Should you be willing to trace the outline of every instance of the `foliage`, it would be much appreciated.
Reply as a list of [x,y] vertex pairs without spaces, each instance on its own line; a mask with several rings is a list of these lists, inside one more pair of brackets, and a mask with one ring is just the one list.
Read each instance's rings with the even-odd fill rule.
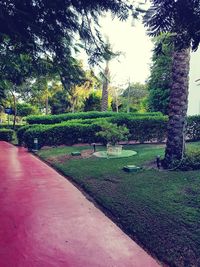
[[96,135],[97,136],[101,137],[107,142],[105,143],[115,145],[119,142],[122,141],[126,141],[128,140],[129,130],[124,126],[119,126],[116,124],[110,123],[106,121],[104,121],[104,122],[100,124],[101,128],[101,131],[97,132]]
[[188,140],[191,140],[196,141],[200,140],[200,117],[199,115],[195,115],[193,116],[189,116],[187,120],[187,129],[186,136]]
[[145,23],[149,30],[149,34],[153,36],[157,36],[163,33],[171,33],[172,38],[174,38],[175,44],[179,49],[186,48],[190,47],[191,43],[194,50],[197,49],[200,42],[200,19],[199,15],[200,11],[200,0],[172,0],[174,1],[168,0],[152,0],[151,2],[152,4],[150,8],[147,12],[144,19]]
[[[12,125],[10,125],[3,123],[4,124],[0,124],[0,129],[12,129]],[[17,124],[16,126],[16,130],[17,130],[24,126],[23,124]]]
[[158,112],[144,113],[131,113],[129,114],[125,113],[105,112],[91,111],[89,112],[83,112],[71,113],[67,113],[56,115],[49,115],[31,116],[27,117],[27,122],[30,124],[53,124],[74,119],[81,119],[100,118],[116,116],[123,116],[121,115],[127,116],[131,116],[136,117],[136,116],[140,117],[149,116],[149,117],[153,116],[159,116],[162,114]]
[[[129,114],[114,113],[114,117],[112,112],[102,113],[89,113],[63,114],[62,116],[71,115],[77,115],[75,116],[68,116],[68,121],[61,122],[61,117],[59,116],[58,124],[51,124],[45,125],[41,124],[35,125],[32,124],[24,127],[17,132],[21,143],[25,141],[26,145],[31,146],[33,145],[33,140],[34,136],[38,138],[41,146],[50,145],[72,144],[82,142],[88,143],[97,142],[101,142],[105,143],[105,139],[101,136],[96,136],[97,132],[101,131],[101,126],[108,123],[116,124],[120,126],[128,128],[130,135],[129,133],[128,139],[142,143],[147,142],[160,142],[166,140],[166,135],[168,118],[164,116],[158,115],[151,116],[138,114],[137,116]],[[190,125],[193,125],[193,131],[190,130],[190,140],[200,140],[200,136],[197,133],[200,123],[194,116],[194,124],[192,121],[192,117],[189,117]],[[55,116],[49,116],[48,123],[56,121],[52,118]],[[40,120],[40,122],[47,122],[44,120]],[[102,117],[97,114],[104,115]],[[112,131],[112,127],[110,127],[110,131]],[[31,121],[36,123],[36,120]],[[28,127],[33,125],[33,127]]]
[[13,140],[14,132],[12,129],[6,129],[2,128],[1,130],[0,128],[0,141],[5,141],[9,142]]
[[101,100],[100,96],[99,96],[94,92],[90,94],[84,101],[84,110],[85,112],[92,111],[100,111],[101,109]]
[[125,89],[122,95],[121,100],[122,104],[122,108],[124,111],[128,109],[129,111],[138,112],[142,112],[146,111],[144,104],[148,96],[148,93],[147,86],[138,82],[139,83],[133,83]]
[[[39,142],[39,147],[42,147],[46,145],[50,146],[66,144],[73,144],[81,142],[85,143],[100,142],[105,143],[105,137],[111,141],[117,141],[124,138],[121,132],[123,132],[125,136],[128,130],[123,128],[126,126],[130,132],[129,140],[133,140],[141,142],[150,141],[161,140],[165,139],[166,133],[166,119],[162,117],[137,117],[125,116],[120,117],[107,117],[108,122],[106,124],[106,117],[102,118],[81,120],[71,120],[64,122],[52,125],[44,125],[40,124],[30,128],[20,131],[22,138],[20,138],[20,142],[24,142],[28,147],[32,148],[34,144],[33,143],[34,138],[38,138]],[[97,132],[101,131],[104,124],[108,125],[107,128],[108,132],[107,136],[103,137],[103,135],[96,135]],[[112,126],[111,122],[120,126],[117,131],[117,126]],[[116,132],[120,129],[120,133]],[[114,129],[112,132],[112,127]]]
[[196,147],[197,148],[193,148],[187,151],[182,160],[174,160],[170,165],[170,169],[175,170],[189,171],[194,170],[200,170],[200,149]]
[[[23,135],[24,142],[28,148],[33,148],[34,146],[34,138],[38,138],[38,144],[39,148],[40,148],[46,145],[47,146],[56,146],[64,144],[69,145],[70,145],[81,142],[90,143],[95,141],[95,133],[96,131],[100,130],[100,127],[96,125],[88,124],[82,124],[78,122],[67,122],[63,123],[62,123],[54,125],[37,125],[34,127],[32,127],[25,131]],[[98,141],[99,139],[96,138]]]
[[19,2],[18,0],[12,0],[8,2],[6,1],[0,1],[0,10],[2,10],[2,15],[0,19],[0,24],[1,42],[5,36],[8,36],[13,44],[22,44],[21,50],[30,52],[34,56],[39,52],[47,51],[56,55],[58,62],[62,62],[62,59],[65,54],[70,55],[72,48],[76,50],[81,46],[75,41],[77,40],[76,35],[85,42],[88,52],[96,58],[98,58],[101,54],[101,49],[103,46],[101,36],[99,32],[99,28],[98,19],[99,15],[107,11],[111,11],[113,15],[117,16],[122,20],[127,18],[132,7],[127,5],[126,1],[111,0],[107,2],[100,0],[94,2],[82,0],[80,1],[70,1],[66,0],[62,1],[57,0],[53,1],[42,1],[24,0]]
[[23,126],[19,128],[18,127],[17,134],[18,144],[21,145],[24,143],[24,133],[30,128],[35,126],[37,125],[27,125]]
[[155,36],[159,35],[164,32],[169,34],[173,43],[174,48],[172,68],[172,79],[168,111],[170,115],[169,118],[167,139],[166,146],[165,157],[164,161],[166,166],[171,164],[174,159],[179,160],[183,159],[185,152],[185,137],[186,121],[188,102],[189,73],[190,51],[191,45],[194,50],[198,48],[200,41],[200,0],[184,0],[186,1],[178,0],[174,1],[166,0],[151,0],[152,5],[146,14],[145,19],[146,25],[149,29],[149,34]]
[[131,116],[123,115],[119,114],[119,116],[112,117],[110,121],[117,124],[117,125],[126,126],[129,130],[130,133],[129,140],[133,140],[142,143],[149,141],[156,141],[160,142],[164,141],[166,137],[167,125],[167,117],[161,116]]
[[61,91],[59,91],[52,95],[49,100],[49,104],[51,108],[51,114],[55,115],[57,114],[61,114],[70,110],[71,106],[71,104],[69,100],[68,101],[68,96],[66,92],[63,90]]
[[[151,73],[148,82],[148,88],[149,92],[148,105],[150,111],[159,111],[167,115],[168,113],[169,98],[169,94],[171,83],[172,60],[172,56],[173,48],[170,38],[167,34],[163,34],[154,39],[154,47],[155,47],[152,59]],[[157,49],[160,44],[162,47],[162,52],[158,52]]]
[[37,114],[38,112],[37,108],[29,104],[25,103],[18,103],[17,106],[17,116],[21,117],[25,117],[30,115]]

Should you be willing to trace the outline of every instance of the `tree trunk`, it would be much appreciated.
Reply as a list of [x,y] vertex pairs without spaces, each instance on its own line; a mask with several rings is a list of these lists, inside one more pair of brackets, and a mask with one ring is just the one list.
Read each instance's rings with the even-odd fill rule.
[[[10,91],[12,95],[13,101],[13,106],[14,112],[13,116],[14,114],[13,123],[13,130],[15,130],[16,121],[17,113],[17,112],[16,97],[13,91],[11,89]],[[15,89],[14,90],[15,92]]]
[[109,65],[107,60],[106,65],[106,66],[104,74],[104,78],[102,92],[102,96],[101,109],[102,113],[103,111],[107,111],[108,109],[108,88],[110,75],[109,74]]
[[45,114],[48,115],[49,111],[49,101],[48,96],[46,96],[45,103]]
[[164,166],[168,168],[173,161],[182,159],[185,153],[185,136],[187,119],[188,99],[189,76],[190,54],[190,48],[186,48],[188,49],[175,50],[173,57],[172,74],[172,82],[170,94],[169,110],[169,118],[167,136],[167,141],[165,153]]

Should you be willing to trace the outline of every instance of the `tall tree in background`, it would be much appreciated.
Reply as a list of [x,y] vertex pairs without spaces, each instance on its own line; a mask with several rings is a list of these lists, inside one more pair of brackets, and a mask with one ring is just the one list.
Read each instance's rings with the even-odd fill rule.
[[149,110],[155,112],[159,111],[166,115],[168,114],[169,98],[171,82],[172,66],[172,62],[173,46],[170,37],[166,34],[162,34],[154,39],[154,50],[152,60],[151,72],[150,76],[148,80],[148,88],[149,92],[148,103]]
[[101,107],[101,111],[107,111],[108,109],[108,96],[109,92],[108,90],[111,78],[110,71],[110,61],[117,57],[122,53],[120,52],[113,52],[112,46],[111,45],[108,39],[105,45],[103,56],[103,58],[105,61],[105,69],[102,74],[101,72],[102,80],[102,96]]
[[98,96],[98,92],[93,92],[85,99],[84,104],[84,110],[85,112],[90,111],[101,111],[101,98],[99,94]]
[[185,154],[185,138],[187,117],[188,99],[188,89],[189,71],[190,53],[191,45],[194,50],[198,47],[200,40],[200,0],[151,0],[152,5],[145,17],[145,22],[149,29],[149,34],[153,36],[159,35],[163,32],[171,33],[174,48],[172,68],[172,84],[170,89],[169,114],[167,141],[165,153],[165,158],[163,162],[166,167],[169,167],[174,160],[181,160]]
[[10,44],[8,39],[7,42],[0,45],[0,75],[1,87],[6,95],[10,94],[12,99],[12,103],[14,115],[13,127],[15,127],[16,118],[17,114],[17,95],[20,87],[26,79],[32,77],[36,73],[38,74],[40,71],[40,66],[39,68],[41,62],[34,59],[29,55],[24,53],[18,53],[18,48]]
[[146,111],[145,103],[148,96],[148,94],[147,85],[139,83],[132,83],[123,91],[121,102],[122,100],[122,104],[126,109],[127,107],[128,106],[131,111],[139,112]]

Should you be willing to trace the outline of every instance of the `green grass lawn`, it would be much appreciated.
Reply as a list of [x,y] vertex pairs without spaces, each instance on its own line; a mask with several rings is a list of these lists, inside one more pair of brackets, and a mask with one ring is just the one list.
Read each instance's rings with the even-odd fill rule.
[[[123,230],[153,255],[163,262],[167,263],[171,266],[183,266],[185,267],[200,266],[200,171],[190,171],[186,172],[170,171],[161,171],[149,168],[149,162],[153,161],[158,154],[162,156],[165,148],[161,145],[133,145],[125,147],[125,149],[132,149],[138,152],[138,154],[129,158],[112,159],[88,158],[84,159],[76,158],[61,158],[73,151],[88,149],[90,147],[64,147],[47,149],[39,151],[38,155],[45,160],[50,162],[59,170],[67,176],[69,176],[88,193],[89,193]],[[122,170],[123,166],[129,164],[133,164],[146,167],[137,173],[127,173]],[[189,147],[199,147],[200,143],[194,143],[186,145]],[[101,146],[96,149],[102,149]]]

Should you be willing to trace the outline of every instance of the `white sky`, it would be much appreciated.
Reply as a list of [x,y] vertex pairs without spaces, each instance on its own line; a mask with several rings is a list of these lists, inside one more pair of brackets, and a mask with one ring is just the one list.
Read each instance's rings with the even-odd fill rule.
[[113,60],[110,64],[110,70],[113,78],[112,83],[116,84],[120,84],[124,82],[128,81],[129,77],[131,82],[139,82],[144,83],[149,75],[149,68],[151,61],[151,52],[153,47],[152,43],[150,39],[146,34],[144,27],[141,22],[134,21],[134,26],[132,21],[122,22],[117,19],[112,19],[109,15],[101,20],[101,23],[103,31],[109,38],[109,40],[113,47],[113,51],[120,51],[125,54],[121,56],[117,59]]

